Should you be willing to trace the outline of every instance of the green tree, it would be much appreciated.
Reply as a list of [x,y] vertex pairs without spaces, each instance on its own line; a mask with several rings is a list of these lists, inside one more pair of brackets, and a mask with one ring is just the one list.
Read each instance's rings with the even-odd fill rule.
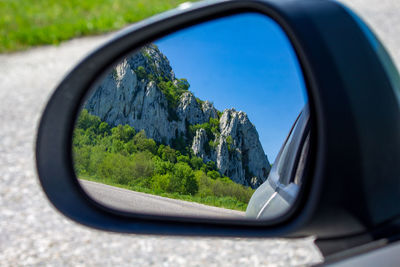
[[188,154],[189,150],[188,145],[183,135],[181,135],[171,140],[171,144],[174,149],[182,153],[183,154]]
[[133,178],[137,179],[140,178],[146,178],[151,177],[154,173],[154,168],[155,170],[154,164],[151,153],[147,151],[143,152],[139,152],[132,157],[133,166],[132,169],[132,174]]
[[204,163],[203,162],[202,158],[194,156],[192,156],[192,158],[190,160],[190,164],[193,169],[198,170],[202,167]]
[[130,141],[124,144],[124,150],[129,154],[133,154],[137,152],[138,150],[138,149],[133,140],[130,140]]
[[155,168],[155,173],[163,175],[168,173],[172,173],[174,168],[174,164],[168,161],[164,161],[160,158],[157,156],[158,157],[154,157],[153,160]]
[[132,139],[135,135],[135,129],[132,127],[128,125],[118,125],[118,126],[111,129],[111,132],[113,139],[119,140],[125,143]]
[[101,122],[98,128],[98,133],[104,136],[105,135],[109,135],[111,133],[111,129],[107,122]]
[[177,90],[180,91],[186,91],[188,90],[190,86],[189,82],[184,78],[180,78],[182,79],[177,80],[176,86],[177,84]]
[[76,147],[81,147],[85,145],[89,145],[91,144],[91,140],[90,140],[89,136],[85,135],[85,130],[78,128],[76,128],[73,133],[73,146]]
[[76,125],[77,128],[85,130],[91,127],[97,128],[101,121],[99,117],[89,114],[88,110],[83,108],[79,115],[77,120]]
[[103,161],[105,157],[108,153],[104,151],[101,147],[97,146],[91,148],[90,160],[88,165],[87,168],[87,174],[91,176],[97,175],[100,177],[104,177],[100,175],[99,174],[99,168]]
[[161,159],[165,161],[168,161],[172,163],[175,163],[177,159],[176,160],[176,155],[175,150],[168,146],[164,146],[160,152],[161,154]]
[[201,168],[201,170],[205,173],[209,173],[207,172],[212,171],[215,170],[216,172],[217,168],[216,163],[213,161],[208,161],[205,165],[204,163],[202,167]]
[[89,165],[90,161],[91,152],[91,148],[90,146],[86,146],[80,147],[74,146],[73,149],[73,154],[74,168],[77,175],[87,175]]
[[218,171],[212,170],[213,171],[208,171],[207,174],[207,176],[215,180],[216,180],[216,179],[221,177]]
[[226,142],[228,147],[228,151],[231,152],[233,151],[233,140],[231,136],[229,136],[226,138]]
[[214,180],[210,179],[203,171],[195,171],[195,178],[198,184],[199,189],[197,194],[201,197],[213,196],[212,187]]
[[144,130],[142,130],[136,134],[134,138],[134,142],[136,146],[138,151],[148,151],[152,153],[152,154],[156,154],[157,150],[157,146],[156,142],[152,139],[146,137],[146,134]]
[[152,183],[152,188],[155,192],[162,193],[167,192],[168,190],[171,178],[172,177],[170,173],[168,173],[163,175],[159,174],[153,176]]
[[143,66],[139,66],[135,71],[136,74],[139,80],[145,79],[147,75],[145,68]]
[[169,189],[172,192],[176,192],[182,194],[187,194],[194,195],[198,190],[198,185],[196,180],[194,176],[194,172],[193,171],[187,163],[180,162],[176,164],[175,163],[174,169],[173,176],[171,177]]
[[123,153],[124,150],[125,152],[124,145],[123,141],[116,139],[115,138],[112,142],[112,144],[111,149],[110,149],[112,153]]
[[181,155],[177,157],[177,162],[183,162],[189,164],[190,164],[190,160],[189,156],[183,155]]
[[106,153],[106,154],[101,162],[98,166],[98,174],[99,176],[118,184],[126,185],[130,183],[134,178],[132,174],[134,173],[134,163],[127,157],[120,154]]

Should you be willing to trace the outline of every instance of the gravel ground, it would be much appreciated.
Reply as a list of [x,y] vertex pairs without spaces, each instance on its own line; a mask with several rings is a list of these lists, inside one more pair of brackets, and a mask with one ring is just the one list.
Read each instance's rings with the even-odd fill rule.
[[[56,47],[42,47],[23,52],[7,55],[0,55],[0,121],[4,121],[0,136],[0,266],[121,266],[289,266],[308,265],[322,261],[320,253],[313,244],[311,238],[299,240],[269,239],[270,240],[163,237],[154,237],[134,235],[125,235],[95,231],[81,226],[65,218],[51,207],[41,190],[36,177],[33,148],[37,124],[41,112],[52,90],[70,68],[86,53],[110,37],[107,35],[73,40]],[[372,25],[391,53],[399,66],[400,60],[399,42],[400,38],[400,0],[352,0],[346,2],[365,18]]]

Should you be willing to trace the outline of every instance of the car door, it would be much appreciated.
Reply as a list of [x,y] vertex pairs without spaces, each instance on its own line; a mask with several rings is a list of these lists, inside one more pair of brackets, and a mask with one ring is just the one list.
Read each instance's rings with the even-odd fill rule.
[[266,219],[275,217],[286,211],[292,204],[296,198],[301,184],[306,157],[308,153],[310,139],[309,112],[307,104],[300,113],[293,125],[291,130],[282,147],[275,161],[267,179],[256,191],[251,198],[245,216],[258,219]]

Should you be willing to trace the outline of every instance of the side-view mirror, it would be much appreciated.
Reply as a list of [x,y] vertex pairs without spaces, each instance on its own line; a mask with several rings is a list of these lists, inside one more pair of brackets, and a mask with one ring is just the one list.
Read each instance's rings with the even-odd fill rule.
[[[285,34],[277,23],[260,13],[246,12],[208,21],[177,31],[143,46],[119,60],[103,74],[87,93],[76,121],[72,141],[72,154],[75,173],[81,185],[88,195],[98,202],[115,209],[140,214],[185,217],[258,220],[277,217],[286,212],[295,201],[300,184],[294,179],[300,160],[300,155],[306,136],[310,134],[308,105],[304,80],[296,54]],[[303,180],[304,168],[298,174],[298,181]],[[276,158],[273,169],[269,160]],[[117,190],[116,186],[130,191]]]
[[49,199],[57,209],[71,219],[94,228],[125,233],[249,237],[289,237],[316,236],[317,244],[325,255],[385,237],[393,219],[400,214],[400,207],[388,204],[400,193],[400,156],[399,76],[386,51],[364,23],[348,9],[333,1],[243,1],[201,2],[151,18],[122,31],[117,36],[84,59],[60,84],[49,101],[41,120],[37,139],[36,156],[40,181]]

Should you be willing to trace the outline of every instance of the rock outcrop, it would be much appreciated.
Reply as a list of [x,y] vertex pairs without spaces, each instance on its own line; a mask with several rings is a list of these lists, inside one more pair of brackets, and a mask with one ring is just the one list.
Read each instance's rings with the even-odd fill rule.
[[[124,60],[113,68],[107,76],[97,85],[89,96],[84,107],[92,114],[98,116],[104,121],[113,126],[120,124],[128,124],[138,130],[144,130],[147,136],[160,143],[172,144],[172,140],[183,136],[195,155],[202,158],[206,162],[211,160],[216,162],[219,172],[238,183],[255,188],[265,181],[270,169],[270,165],[261,145],[257,131],[244,112],[231,109],[225,110],[221,115],[211,102],[198,100],[188,89],[184,82],[176,78],[167,58],[153,45],[148,45],[135,54]],[[190,126],[208,123],[211,118],[219,120],[218,133],[208,134],[204,128],[197,129],[191,138],[188,133]],[[167,84],[176,92],[177,102],[173,102],[170,95],[161,88],[161,83]]]
[[186,121],[190,124],[201,124],[209,121],[210,118],[217,118],[218,116],[217,110],[213,106],[209,101],[206,101],[202,104],[197,101],[194,95],[190,91],[186,91],[181,95],[177,111],[180,121]]
[[205,146],[207,145],[208,141],[207,135],[205,130],[203,129],[198,129],[194,138],[193,139],[192,145],[191,147],[195,155],[204,159],[205,161],[210,160],[208,155],[205,150]]
[[[241,111],[238,112],[233,109],[225,110],[220,120],[220,125],[221,134],[217,151],[217,165],[221,172],[225,170],[226,173],[234,173],[233,177],[237,177],[237,182],[243,184],[247,183],[253,187],[259,186],[268,176],[270,169],[270,165],[260,143],[258,133],[255,127],[250,121],[245,113]],[[224,155],[228,154],[230,161],[226,162]],[[232,166],[230,163],[231,160],[237,162],[236,166]]]

